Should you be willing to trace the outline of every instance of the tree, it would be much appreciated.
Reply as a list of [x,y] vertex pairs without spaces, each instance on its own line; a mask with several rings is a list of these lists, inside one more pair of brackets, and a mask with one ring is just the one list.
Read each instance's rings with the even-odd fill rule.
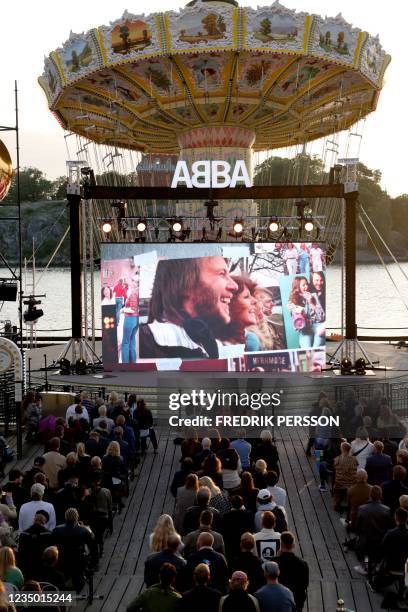
[[[20,198],[22,202],[43,200],[51,197],[53,190],[53,183],[45,177],[42,171],[33,167],[26,167],[21,169],[20,174]],[[17,176],[15,173],[8,196],[4,201],[7,202],[17,202]]]
[[269,37],[270,34],[272,29],[271,24],[271,22],[269,18],[264,18],[260,23],[260,30],[262,34],[266,37]]
[[52,197],[53,200],[62,200],[66,198],[67,184],[68,181],[66,176],[60,176],[53,182]]

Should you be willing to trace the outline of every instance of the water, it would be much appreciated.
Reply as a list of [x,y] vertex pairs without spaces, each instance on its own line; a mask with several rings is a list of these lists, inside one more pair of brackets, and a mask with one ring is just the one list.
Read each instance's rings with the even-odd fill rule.
[[[380,265],[362,264],[357,267],[357,319],[360,335],[408,335],[408,282],[395,263],[387,267],[404,299],[402,300],[384,268]],[[47,294],[42,300],[44,315],[38,322],[37,329],[58,335],[69,335],[71,324],[70,280],[70,269],[52,269],[42,274],[42,270],[37,270],[38,283],[35,294]],[[337,266],[329,266],[327,273],[327,328],[339,328],[341,324],[341,268]],[[0,322],[9,319],[14,323],[18,320],[17,303],[5,302],[0,311]],[[98,271],[95,275],[95,298],[96,306],[95,313],[97,328],[101,328],[101,321],[99,305],[100,287],[100,276]],[[408,263],[401,265],[408,278]],[[0,277],[8,276],[7,270],[0,270]],[[399,330],[391,328],[404,328]]]

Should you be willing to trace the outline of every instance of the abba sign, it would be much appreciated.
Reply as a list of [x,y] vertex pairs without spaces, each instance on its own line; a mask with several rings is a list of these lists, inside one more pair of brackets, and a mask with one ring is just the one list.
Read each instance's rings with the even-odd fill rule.
[[196,187],[197,188],[216,188],[235,187],[238,183],[242,183],[247,187],[251,187],[252,184],[244,160],[237,160],[231,175],[231,164],[225,161],[197,161],[192,164],[190,173],[186,161],[180,160],[177,163],[170,188],[174,188],[183,183],[188,188]]

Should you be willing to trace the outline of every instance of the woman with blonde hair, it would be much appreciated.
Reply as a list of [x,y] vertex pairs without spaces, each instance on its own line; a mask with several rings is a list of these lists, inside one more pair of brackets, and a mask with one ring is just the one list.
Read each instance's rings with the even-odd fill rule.
[[263,459],[258,459],[255,463],[254,468],[252,473],[253,477],[253,481],[256,488],[261,489],[267,488],[266,479],[268,468],[266,461]]
[[155,526],[153,531],[149,537],[149,547],[151,552],[160,552],[167,548],[167,544],[169,536],[174,535],[178,535],[174,525],[173,520],[171,516],[167,514],[162,514],[158,519]]
[[86,453],[85,446],[84,442],[78,442],[76,446],[77,460],[77,464],[80,482],[84,482],[87,478],[90,472],[90,468],[91,456]]
[[122,496],[127,486],[127,471],[123,459],[120,454],[120,447],[118,442],[113,441],[108,444],[106,453],[102,460],[102,468],[104,475],[104,485],[111,490],[114,506],[118,506],[120,512],[124,505],[122,501]]
[[221,515],[227,512],[231,509],[231,505],[229,500],[221,490],[214,482],[211,477],[207,476],[203,476],[199,478],[199,486],[200,488],[204,486],[209,488],[211,492],[210,506],[218,510]]
[[174,519],[175,527],[181,534],[185,515],[188,508],[196,504],[196,495],[199,488],[199,481],[197,475],[193,473],[189,473],[186,477],[184,486],[178,487],[176,494],[176,501],[174,513]]
[[24,583],[24,578],[22,573],[20,569],[16,567],[15,556],[12,548],[7,546],[0,548],[0,578],[3,582],[14,586],[17,590],[21,590]]

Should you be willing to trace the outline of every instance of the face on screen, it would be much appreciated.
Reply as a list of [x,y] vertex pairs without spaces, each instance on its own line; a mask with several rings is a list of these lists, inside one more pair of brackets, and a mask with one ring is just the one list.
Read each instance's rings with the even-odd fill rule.
[[191,315],[201,317],[205,320],[228,324],[230,321],[230,305],[232,297],[238,288],[236,284],[230,276],[226,260],[222,257],[204,257],[200,263],[200,277],[201,285],[197,287],[197,291],[188,301],[191,305]]

